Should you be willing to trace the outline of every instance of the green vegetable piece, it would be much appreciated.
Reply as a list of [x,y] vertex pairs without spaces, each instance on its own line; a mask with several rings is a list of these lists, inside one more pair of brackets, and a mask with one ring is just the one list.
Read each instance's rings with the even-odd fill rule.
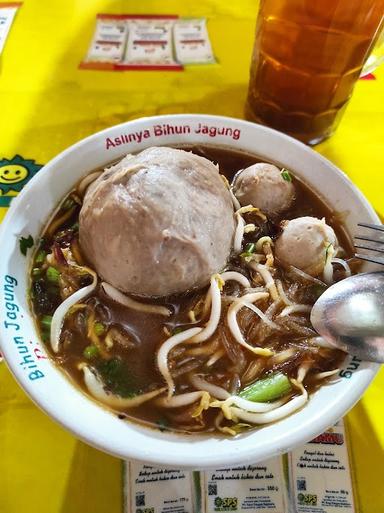
[[102,335],[105,331],[105,327],[102,323],[98,322],[95,322],[94,325],[94,331],[97,336],[98,336]]
[[284,180],[288,182],[292,182],[292,177],[289,171],[285,168],[284,167],[281,171],[281,175]]
[[103,360],[98,363],[96,367],[107,389],[113,393],[122,397],[133,397],[141,392],[136,380],[126,363],[120,357],[115,357],[109,360]]
[[35,264],[42,264],[45,260],[46,256],[46,252],[42,250],[40,250],[37,254],[35,260]]
[[288,377],[280,372],[277,372],[255,382],[246,387],[238,394],[240,397],[253,402],[266,402],[275,400],[285,395],[291,391],[292,386]]
[[161,432],[167,431],[169,428],[169,422],[166,418],[162,417],[156,421],[156,424],[158,428]]
[[40,320],[42,328],[46,330],[50,330],[51,328],[52,318],[53,317],[49,315],[45,315],[43,316],[42,316],[41,320]]
[[42,270],[39,268],[33,268],[32,271],[32,276],[35,278],[40,278],[42,273]]
[[78,231],[79,229],[79,224],[80,223],[76,222],[71,226],[71,229],[74,231]]
[[250,243],[246,245],[244,249],[246,250],[244,252],[240,254],[240,257],[248,257],[252,255],[255,251],[255,243]]
[[90,345],[86,347],[83,352],[84,357],[88,359],[92,359],[98,357],[99,355],[99,351],[97,347],[93,345]]
[[64,201],[64,202],[61,207],[61,210],[66,211],[72,208],[76,203],[73,198],[69,197]]
[[33,247],[34,243],[34,240],[32,236],[30,234],[27,238],[23,237],[22,236],[19,240],[19,245],[20,251],[25,257],[28,249]]
[[46,276],[49,282],[50,281],[52,283],[58,283],[60,275],[60,272],[55,268],[51,266],[47,268],[46,275]]

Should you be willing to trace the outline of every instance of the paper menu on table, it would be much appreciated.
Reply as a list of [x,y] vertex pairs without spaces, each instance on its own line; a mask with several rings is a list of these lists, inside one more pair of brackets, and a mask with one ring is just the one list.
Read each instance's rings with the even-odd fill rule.
[[214,513],[224,511],[235,511],[239,513],[248,513],[253,510],[262,513],[285,513],[287,501],[285,490],[282,461],[282,457],[276,457],[257,464],[226,468],[222,468],[204,473],[203,486],[203,495],[205,499],[205,513]]
[[125,513],[199,513],[200,486],[198,473],[177,469],[153,467],[136,461],[125,462]]
[[342,419],[337,424],[306,444],[295,449],[288,454],[289,464],[289,472],[291,491],[291,500],[295,513],[355,513],[354,498],[345,429]]
[[0,55],[2,52],[12,24],[18,8],[20,7],[21,3],[15,3],[10,3],[3,6],[0,3]]

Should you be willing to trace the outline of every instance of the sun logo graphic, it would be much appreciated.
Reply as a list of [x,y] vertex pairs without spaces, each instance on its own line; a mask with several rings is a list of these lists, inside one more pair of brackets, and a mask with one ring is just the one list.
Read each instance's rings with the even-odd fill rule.
[[11,160],[4,158],[0,160],[0,207],[8,207],[13,197],[17,195],[21,191],[23,187],[42,167],[42,165],[36,164],[34,160],[27,160],[19,155],[15,155]]

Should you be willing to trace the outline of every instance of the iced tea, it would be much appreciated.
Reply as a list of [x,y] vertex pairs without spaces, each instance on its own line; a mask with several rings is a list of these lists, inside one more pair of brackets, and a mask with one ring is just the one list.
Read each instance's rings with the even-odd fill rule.
[[371,50],[382,28],[384,11],[384,0],[261,0],[256,30],[256,37],[252,63],[246,113],[248,119],[262,123],[287,133],[310,144],[314,144],[331,135],[336,128],[351,96],[354,85]]

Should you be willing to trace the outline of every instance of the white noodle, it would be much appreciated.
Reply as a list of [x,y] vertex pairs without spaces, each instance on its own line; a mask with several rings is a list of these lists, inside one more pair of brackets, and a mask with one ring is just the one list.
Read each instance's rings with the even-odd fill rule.
[[52,318],[50,334],[50,342],[52,349],[56,354],[59,351],[60,335],[64,320],[70,308],[90,294],[91,294],[96,287],[97,283],[97,276],[94,271],[86,267],[80,267],[91,275],[93,279],[91,284],[78,290],[62,302],[55,311]]
[[276,284],[278,292],[283,302],[288,306],[292,305],[293,304],[291,300],[288,297],[285,292],[282,284],[280,280],[276,280]]
[[326,251],[326,258],[323,273],[323,278],[324,282],[328,285],[331,285],[333,282],[333,272],[332,259],[335,253],[335,252],[334,248],[332,244],[329,244]]
[[319,380],[324,379],[331,376],[335,375],[341,370],[338,368],[333,370],[318,373],[312,376],[312,379]]
[[[249,350],[255,354],[263,356],[269,356],[273,354],[273,352],[267,348],[257,347],[252,346],[245,341],[242,334],[239,326],[237,322],[237,314],[240,309],[246,306],[246,302],[254,302],[260,299],[268,298],[269,294],[265,292],[260,292],[258,293],[250,294],[243,296],[237,300],[232,303],[229,308],[227,314],[227,322],[231,332],[237,342],[241,345]],[[245,297],[248,299],[244,301]]]
[[240,214],[236,214],[237,222],[237,224],[235,232],[233,244],[233,248],[235,253],[240,253],[242,245],[242,241],[243,239],[245,222],[243,218],[242,218]]
[[302,312],[308,313],[312,311],[312,307],[311,305],[299,304],[293,304],[293,305],[285,307],[278,316],[278,317],[282,317],[287,316],[293,313]]
[[251,285],[248,279],[242,274],[238,272],[234,271],[227,271],[225,272],[220,274],[220,277],[225,281],[223,282],[230,281],[236,281],[242,286],[247,288],[251,287]]
[[235,211],[238,211],[241,207],[241,205],[233,192],[233,190],[231,189],[229,189],[232,201]]
[[251,310],[259,316],[262,321],[270,327],[274,329],[279,331],[281,330],[280,326],[279,326],[270,319],[258,308],[254,305],[250,303],[244,302],[244,306],[249,309]]
[[143,303],[136,301],[122,293],[114,287],[109,284],[103,281],[101,285],[107,295],[113,300],[133,310],[148,313],[162,315],[167,317],[171,315],[171,311],[167,308],[163,306],[156,305]]
[[308,281],[312,281],[312,282],[316,283],[325,287],[326,284],[322,281],[310,275],[299,269],[294,266],[290,265],[289,268],[289,269],[304,279]]
[[211,403],[211,407],[220,407],[223,412],[225,417],[230,419],[230,407],[234,405],[241,409],[249,412],[258,413],[262,413],[271,411],[281,406],[286,403],[285,399],[273,402],[255,402],[247,400],[235,395],[230,397],[223,401],[216,401]]
[[211,396],[222,400],[226,399],[230,397],[230,393],[223,388],[216,385],[208,382],[202,378],[198,375],[193,375],[195,376],[190,376],[190,382],[196,389],[201,390],[207,391]]
[[219,286],[217,280],[217,275],[211,276],[211,283],[209,291],[211,296],[211,311],[209,320],[205,327],[200,331],[198,335],[194,337],[191,341],[193,343],[197,343],[202,342],[206,340],[213,335],[217,328],[218,324],[220,320],[221,312],[221,298]]
[[236,418],[243,420],[252,424],[265,424],[277,421],[291,414],[304,406],[308,399],[308,395],[305,389],[302,389],[302,395],[295,397],[283,405],[271,411],[264,413],[252,413],[238,408],[230,407],[231,414]]
[[265,283],[266,288],[268,289],[270,293],[273,300],[275,300],[279,299],[279,294],[278,294],[275,282],[270,272],[265,265],[260,264],[252,262],[251,263],[250,261],[249,266],[260,274]]
[[175,385],[168,366],[168,355],[171,350],[178,345],[186,341],[202,331],[202,328],[198,327],[194,327],[179,333],[171,337],[162,344],[158,352],[157,357],[157,361],[159,370],[168,386],[168,397],[171,397],[173,394]]
[[91,173],[83,178],[80,182],[77,188],[77,191],[80,196],[83,196],[90,184],[96,180],[103,172],[104,171],[96,171],[92,173]]
[[169,398],[165,397],[158,398],[155,402],[156,405],[160,407],[172,408],[176,408],[192,404],[197,401],[201,399],[204,394],[208,393],[204,391],[196,391],[194,392],[190,392],[173,396]]
[[255,249],[259,252],[263,250],[263,246],[265,243],[269,243],[272,247],[273,246],[273,242],[270,236],[264,236],[259,239],[258,240],[256,243]]
[[332,264],[335,263],[340,265],[345,269],[345,273],[347,277],[351,276],[352,273],[350,268],[347,262],[344,260],[340,258],[332,258],[331,262]]
[[136,407],[164,392],[166,389],[165,387],[140,395],[130,398],[124,398],[105,391],[103,384],[99,378],[90,370],[88,366],[84,365],[82,368],[84,376],[84,381],[90,393],[98,400],[114,408],[119,409]]

